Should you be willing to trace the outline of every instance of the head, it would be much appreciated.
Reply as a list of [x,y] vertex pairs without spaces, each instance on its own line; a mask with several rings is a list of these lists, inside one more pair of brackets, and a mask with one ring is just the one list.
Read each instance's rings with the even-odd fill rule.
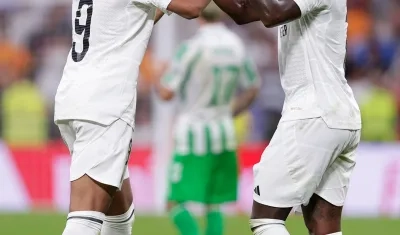
[[199,19],[201,23],[205,24],[210,23],[215,23],[220,22],[221,19],[223,15],[223,12],[212,0],[209,5],[204,9],[200,15]]

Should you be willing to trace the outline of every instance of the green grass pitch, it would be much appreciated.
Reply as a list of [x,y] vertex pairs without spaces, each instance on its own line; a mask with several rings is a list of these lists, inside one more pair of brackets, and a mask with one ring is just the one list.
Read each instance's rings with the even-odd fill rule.
[[[54,214],[36,213],[34,214],[0,214],[0,234],[9,235],[61,235],[65,222],[65,215],[59,214]],[[400,220],[380,218],[382,219],[345,219],[343,223],[343,231],[345,235],[396,235],[400,234]],[[138,235],[179,235],[166,217],[142,216],[138,216],[135,222],[133,234]],[[251,235],[248,229],[247,217],[243,216],[231,217],[226,218],[226,230],[225,235]],[[307,235],[301,217],[291,217],[287,222],[287,226],[291,235]],[[200,224],[203,224],[203,220],[199,219]]]

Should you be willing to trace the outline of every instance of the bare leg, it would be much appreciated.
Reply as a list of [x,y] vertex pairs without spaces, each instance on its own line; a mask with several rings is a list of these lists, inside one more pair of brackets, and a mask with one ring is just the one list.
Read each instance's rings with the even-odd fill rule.
[[81,211],[95,211],[105,213],[107,212],[111,202],[112,198],[118,188],[103,184],[94,180],[85,174],[84,176],[75,181],[71,182],[70,207],[70,212]]
[[129,178],[125,180],[124,179],[121,189],[121,191],[117,191],[114,196],[111,204],[106,214],[107,216],[111,216],[120,215],[128,211],[131,206],[133,202],[133,197]]
[[94,180],[87,175],[85,175],[71,183],[70,206],[70,212],[68,216],[67,223],[63,233],[63,235],[96,235],[100,232],[105,215],[110,205],[112,197],[116,190],[114,186],[105,185]]
[[315,235],[324,235],[329,234],[336,233],[341,231],[341,223],[342,207],[335,206],[331,204],[319,196],[315,194],[311,197],[309,204],[306,206],[302,206],[303,214],[305,223],[308,229],[310,234]]
[[284,224],[292,208],[278,208],[265,205],[259,203],[255,201],[253,201],[252,213],[250,223],[251,229],[254,235],[289,235],[289,234]]
[[292,208],[280,208],[272,207],[265,205],[259,203],[255,201],[253,201],[251,219],[266,219],[264,218],[272,219],[276,219],[286,221],[287,218]]
[[134,212],[133,199],[132,192],[129,178],[123,181],[121,191],[117,191],[115,194],[111,204],[106,214],[106,217],[101,231],[101,235],[130,235],[132,232],[132,227],[134,219]]

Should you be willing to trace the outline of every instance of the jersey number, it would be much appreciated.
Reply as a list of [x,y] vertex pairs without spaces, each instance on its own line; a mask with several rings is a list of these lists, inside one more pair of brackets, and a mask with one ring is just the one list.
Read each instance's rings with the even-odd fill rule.
[[217,66],[213,68],[214,79],[213,77],[214,82],[213,91],[211,102],[211,106],[224,105],[229,104],[231,98],[236,87],[236,83],[238,79],[240,71],[238,66],[225,66],[221,67]]
[[76,15],[74,24],[75,34],[79,35],[79,37],[83,37],[82,47],[81,52],[77,52],[76,48],[77,44],[74,40],[73,44],[72,53],[72,57],[73,61],[78,62],[82,61],[84,58],[89,49],[90,45],[89,43],[90,31],[91,22],[93,10],[93,0],[80,0],[78,8],[76,12]]

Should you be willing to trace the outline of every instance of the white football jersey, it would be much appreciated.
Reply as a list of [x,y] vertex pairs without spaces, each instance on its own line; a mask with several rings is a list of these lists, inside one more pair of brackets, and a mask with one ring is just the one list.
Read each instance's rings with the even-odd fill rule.
[[171,0],[73,0],[72,8],[73,42],[56,96],[55,109],[55,121],[70,119],[90,120],[101,124],[108,125],[120,118],[125,121],[133,127],[136,102],[136,90],[139,67],[145,52],[154,24],[155,13],[157,8],[168,13],[166,9]]
[[173,91],[177,94],[179,102],[179,113],[175,127],[175,152],[182,154],[194,154],[199,155],[220,153],[224,151],[231,151],[236,150],[236,142],[230,105],[234,98],[238,87],[245,89],[259,86],[259,78],[254,64],[246,55],[245,47],[240,38],[222,24],[214,23],[202,27],[194,37],[182,44],[175,55],[168,71],[161,81],[163,86]]
[[295,0],[301,10],[302,17],[296,20],[280,26],[278,31],[279,43],[279,61],[281,81],[286,96],[282,116],[283,121],[318,117],[322,117],[330,128],[357,130],[361,128],[361,121],[360,112],[352,91],[345,78],[344,61],[345,63],[347,31],[347,9],[346,0]]

